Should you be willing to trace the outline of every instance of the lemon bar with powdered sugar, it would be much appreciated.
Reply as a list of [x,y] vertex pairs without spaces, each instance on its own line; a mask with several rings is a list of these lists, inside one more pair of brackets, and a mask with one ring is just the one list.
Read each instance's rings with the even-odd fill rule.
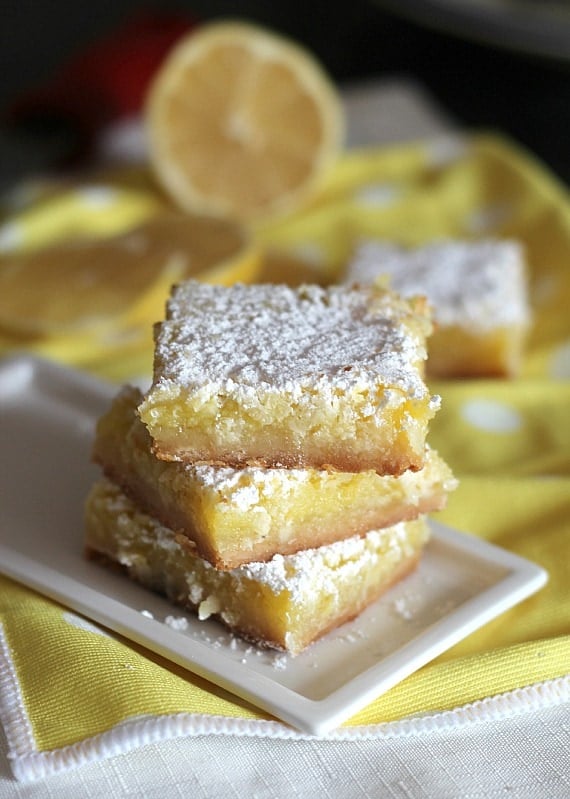
[[528,294],[526,261],[522,246],[517,241],[488,239],[475,241],[447,240],[436,241],[417,248],[406,248],[388,242],[372,241],[361,243],[346,269],[345,278],[348,284],[355,281],[370,283],[379,278],[388,281],[391,288],[405,296],[423,293],[432,304],[436,326],[428,345],[427,373],[433,377],[502,376],[512,377],[519,374],[531,317]]
[[139,413],[152,438],[154,453],[161,459],[243,466],[334,469],[351,472],[372,469],[381,474],[399,474],[409,468],[423,467],[427,426],[439,406],[439,398],[432,396],[423,379],[426,341],[432,327],[426,303],[421,299],[407,301],[377,287],[254,285],[213,286],[190,280],[175,287],[168,302],[166,319],[155,327],[154,381],[139,407]]

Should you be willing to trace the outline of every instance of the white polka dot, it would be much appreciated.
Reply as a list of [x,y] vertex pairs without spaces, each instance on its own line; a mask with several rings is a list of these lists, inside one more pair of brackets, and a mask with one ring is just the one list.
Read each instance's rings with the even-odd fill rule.
[[300,243],[293,248],[292,252],[302,259],[314,265],[320,265],[324,264],[326,260],[324,251],[320,244],[308,241]]
[[550,376],[555,379],[570,379],[570,340],[559,346],[554,352],[551,360],[550,369]]
[[467,218],[465,222],[465,228],[470,234],[479,235],[484,235],[494,232],[512,216],[513,212],[512,206],[505,204],[494,204],[473,211]]
[[516,431],[522,427],[522,418],[516,409],[497,401],[481,399],[476,399],[465,402],[461,410],[461,414],[464,420],[476,428],[487,432],[498,433],[508,433]]
[[361,205],[376,207],[385,207],[395,202],[402,194],[402,188],[396,185],[385,183],[379,183],[377,184],[369,184],[359,187],[354,194],[354,201]]
[[82,203],[93,209],[102,208],[107,208],[111,206],[118,200],[118,192],[113,188],[105,186],[89,186],[77,191],[77,195]]
[[75,614],[66,611],[62,615],[63,619],[70,625],[80,629],[100,635],[104,637],[109,637],[105,631],[99,627],[91,623],[87,620]]
[[0,252],[10,252],[21,246],[24,240],[24,234],[21,226],[15,223],[7,223],[0,227]]

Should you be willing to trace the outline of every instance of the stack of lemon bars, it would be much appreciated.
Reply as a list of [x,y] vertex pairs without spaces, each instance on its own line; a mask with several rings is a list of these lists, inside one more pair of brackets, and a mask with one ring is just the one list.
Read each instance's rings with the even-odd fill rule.
[[448,466],[426,442],[429,424],[440,404],[424,382],[426,343],[433,324],[423,298],[405,300],[376,286],[256,285],[213,286],[189,280],[172,288],[164,320],[155,327],[154,379],[146,394],[125,385],[97,426],[93,453],[104,474],[92,488],[86,504],[86,546],[89,557],[120,566],[133,579],[205,619],[214,616],[235,633],[255,643],[296,655],[325,633],[354,618],[387,589],[415,569],[430,534],[426,514],[441,509],[456,482]]

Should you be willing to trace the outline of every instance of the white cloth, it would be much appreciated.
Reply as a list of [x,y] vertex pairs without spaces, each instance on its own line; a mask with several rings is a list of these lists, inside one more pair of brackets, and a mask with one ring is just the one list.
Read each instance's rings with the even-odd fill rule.
[[325,742],[225,736],[206,736],[178,739],[144,747],[131,753],[95,763],[37,783],[24,784],[14,781],[6,756],[6,739],[0,736],[0,799],[107,799],[118,797],[217,799],[314,799],[548,799],[568,799],[570,795],[570,702],[489,722],[469,721],[448,730],[370,740]]

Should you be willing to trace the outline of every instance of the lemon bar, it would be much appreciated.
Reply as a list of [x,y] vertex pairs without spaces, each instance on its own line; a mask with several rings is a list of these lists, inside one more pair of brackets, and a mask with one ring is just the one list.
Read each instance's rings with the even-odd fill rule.
[[352,472],[369,469],[394,474],[423,465],[427,427],[440,402],[430,394],[423,380],[426,336],[431,332],[431,321],[424,301],[402,301],[397,295],[372,287],[256,285],[213,286],[190,280],[175,287],[167,304],[166,319],[155,328],[154,382],[138,410],[152,437],[154,451],[160,459],[224,464],[230,466],[251,465],[292,468],[331,468]]
[[116,483],[145,511],[165,525],[189,537],[195,544],[199,555],[220,569],[231,569],[248,562],[269,560],[275,553],[290,554],[302,549],[314,548],[440,509],[444,506],[448,492],[455,488],[456,482],[449,468],[436,452],[428,448],[423,468],[416,472],[409,470],[399,476],[379,475],[373,470],[357,473],[316,470],[217,467],[207,464],[190,464],[162,461],[152,454],[149,433],[136,414],[141,395],[138,389],[126,385],[119,392],[108,411],[98,422],[93,451],[94,458],[102,467],[105,474]]
[[366,242],[358,248],[346,271],[346,283],[357,281],[367,284],[378,278],[388,280],[391,288],[405,296],[423,293],[433,306],[436,325],[428,344],[427,374],[434,377],[515,377],[520,371],[531,316],[528,294],[526,261],[521,244],[512,240],[489,240],[474,241],[442,240],[411,250],[390,243]]
[[261,645],[297,654],[322,635],[356,616],[390,586],[410,572],[416,565],[429,535],[429,528],[424,517],[323,547],[288,556],[276,555],[270,562],[246,564],[232,571],[220,571],[198,556],[186,538],[178,535],[138,509],[112,482],[102,479],[93,486],[86,505],[86,552],[91,557],[122,566],[130,577],[144,586],[166,596],[175,603],[197,613],[198,618],[218,617],[231,630]]

